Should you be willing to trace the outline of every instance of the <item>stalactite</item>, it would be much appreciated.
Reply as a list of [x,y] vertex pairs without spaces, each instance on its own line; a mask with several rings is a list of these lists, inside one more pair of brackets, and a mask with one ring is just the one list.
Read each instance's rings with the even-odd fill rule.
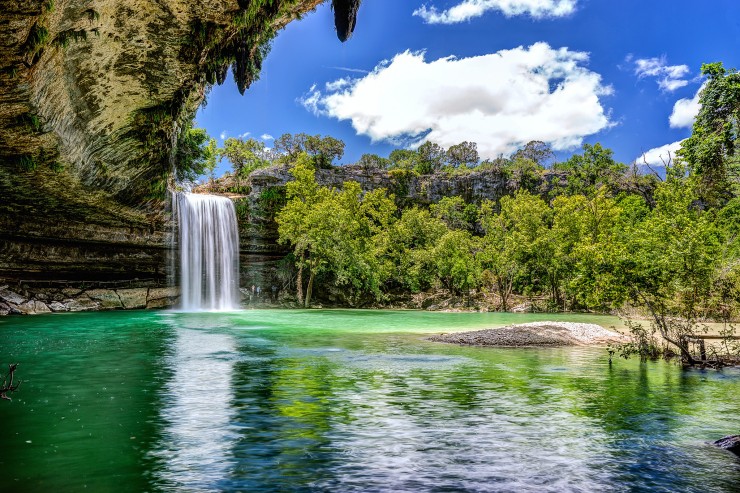
[[357,15],[361,1],[362,0],[332,0],[332,5],[334,12],[337,35],[340,41],[345,42],[352,34],[355,28]]
[[222,85],[225,81],[227,76],[229,66],[228,62],[220,67],[216,70],[216,81],[218,85]]

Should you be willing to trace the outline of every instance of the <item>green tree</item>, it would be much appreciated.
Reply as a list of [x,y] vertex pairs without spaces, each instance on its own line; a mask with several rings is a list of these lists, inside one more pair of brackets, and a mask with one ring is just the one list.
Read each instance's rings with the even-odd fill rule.
[[341,159],[344,154],[345,142],[330,136],[322,137],[320,135],[308,136],[305,143],[305,152],[311,156],[316,167],[324,169],[330,168],[334,160]]
[[285,133],[274,141],[274,148],[276,152],[283,155],[283,162],[292,163],[302,153],[309,155],[315,167],[320,168],[330,168],[334,160],[341,159],[344,154],[345,144],[343,141],[329,136],[323,137],[319,135],[309,135],[304,133],[292,134]]
[[377,236],[379,258],[383,258],[383,267],[393,285],[412,292],[418,292],[431,288],[437,277],[433,253],[434,247],[442,236],[447,232],[447,227],[442,221],[432,216],[429,211],[414,206],[403,211],[400,218],[396,221],[390,223],[388,228]]
[[480,275],[479,265],[476,259],[476,254],[480,248],[479,239],[472,236],[469,232],[461,230],[449,230],[442,236],[434,247],[433,252],[437,276],[442,286],[458,294],[469,294],[469,290],[478,286]]
[[204,149],[204,170],[208,175],[210,182],[213,182],[215,179],[215,172],[218,161],[219,153],[216,140],[213,138],[209,138],[208,142]]
[[537,191],[540,187],[543,180],[542,178],[544,169],[534,160],[520,156],[518,156],[510,160],[505,161],[502,170],[506,177],[513,180],[517,188],[533,192]]
[[582,194],[587,195],[592,194],[601,186],[606,186],[612,189],[617,189],[616,185],[627,169],[626,165],[616,162],[613,158],[613,151],[598,144],[593,145],[583,144],[583,153],[574,155],[563,163],[557,163],[552,167],[556,170],[564,172],[566,179],[565,194]]
[[466,167],[471,167],[476,165],[480,159],[477,149],[477,144],[473,142],[465,141],[458,144],[454,145],[447,149],[446,154],[447,160],[453,168]]
[[242,177],[248,177],[254,170],[269,166],[272,162],[271,160],[272,156],[266,148],[263,142],[255,139],[229,138],[224,142],[224,147],[218,151],[221,159],[225,158],[229,160],[236,175]]
[[737,184],[738,165],[740,164],[737,148],[740,129],[740,74],[734,69],[727,70],[721,62],[702,65],[701,71],[707,78],[707,82],[699,97],[701,108],[693,126],[692,135],[682,143],[682,147],[678,155],[688,163],[692,172],[700,176],[698,192],[701,198],[711,206],[720,207],[732,196],[732,186]]
[[539,141],[530,141],[522,148],[518,150],[512,155],[511,159],[515,161],[519,159],[524,159],[535,162],[541,167],[546,167],[553,160],[555,156],[551,146],[545,142]]
[[[308,308],[310,304],[317,275],[322,274],[331,277],[335,286],[344,287],[351,297],[358,299],[365,294],[370,294],[378,298],[382,295],[381,286],[385,281],[377,252],[379,241],[375,238],[388,228],[395,209],[394,201],[387,196],[384,190],[377,190],[364,195],[358,183],[351,181],[345,182],[341,191],[333,190],[318,185],[315,180],[315,169],[308,154],[300,154],[291,172],[295,179],[287,185],[287,204],[276,216],[281,243],[291,243],[298,265],[297,282],[297,298]],[[304,299],[303,294],[303,273],[306,268],[310,272]]]
[[419,156],[417,152],[406,149],[395,149],[390,154],[388,158],[390,162],[389,169],[395,169],[411,171],[417,169],[419,162]]
[[446,152],[443,147],[430,141],[425,141],[417,150],[419,158],[416,171],[420,174],[430,174],[441,170],[445,164],[446,156]]
[[513,256],[519,266],[515,287],[519,286],[521,292],[525,294],[550,293],[555,304],[559,306],[559,279],[557,275],[557,269],[553,269],[554,244],[549,241],[549,229],[552,218],[552,211],[541,198],[526,191],[520,190],[513,196],[503,197],[500,202],[502,227],[508,234]]
[[386,169],[389,164],[389,159],[381,157],[375,154],[363,154],[357,164],[366,170],[381,169]]
[[478,217],[478,208],[473,204],[466,204],[463,198],[458,196],[452,197],[443,197],[438,203],[430,205],[430,210],[433,215],[444,222],[449,229],[458,229],[473,230]]
[[[329,190],[321,187],[315,182],[315,170],[307,154],[299,154],[294,165],[291,170],[294,180],[286,184],[286,196],[288,201],[284,208],[276,215],[280,243],[288,243],[292,245],[298,269],[296,283],[298,303],[304,304],[303,285],[303,272],[307,265],[307,257],[313,254],[312,264],[314,276],[322,259],[321,245],[327,242],[322,239],[330,236],[329,225],[318,220],[314,212],[320,203],[327,200],[330,194]],[[304,303],[308,305],[310,298]]]
[[193,182],[207,171],[213,159],[212,150],[210,146],[211,139],[205,129],[188,126],[182,132],[177,144],[175,159],[176,166],[175,175],[176,180],[181,182],[185,181],[189,181]]
[[509,307],[509,300],[513,291],[514,283],[522,268],[519,262],[518,253],[519,246],[515,242],[511,233],[512,223],[505,215],[496,213],[493,202],[484,200],[480,210],[480,221],[485,234],[482,239],[482,246],[478,259],[482,270],[481,277],[482,282],[490,289],[495,289],[501,301],[501,311],[507,311]]
[[[665,340],[679,348],[684,360],[689,363],[694,363],[684,337],[693,333],[699,309],[709,301],[721,256],[721,233],[713,219],[713,215],[694,206],[696,200],[694,180],[682,178],[681,173],[669,173],[668,179],[655,190],[656,206],[652,213],[624,238],[625,248],[615,251],[618,264],[614,268],[615,283],[624,287],[624,291],[635,305],[643,308],[651,315],[653,326]],[[618,298],[614,301],[617,306],[624,300]]]

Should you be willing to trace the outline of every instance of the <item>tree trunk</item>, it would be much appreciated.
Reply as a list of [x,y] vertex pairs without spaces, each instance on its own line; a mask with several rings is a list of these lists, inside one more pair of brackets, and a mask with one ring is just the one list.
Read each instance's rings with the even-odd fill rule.
[[508,309],[508,294],[507,289],[504,283],[499,279],[497,282],[499,294],[501,298],[501,311],[506,312]]
[[316,270],[314,265],[310,265],[311,269],[309,279],[307,290],[306,292],[305,307],[308,308],[310,307],[310,303],[315,275]]
[[297,277],[296,284],[298,303],[302,305],[304,301],[303,298],[303,286],[302,288],[303,280],[304,254],[302,252],[299,261]]
[[668,342],[679,348],[684,364],[694,366],[696,362],[689,351],[688,346],[687,339],[679,334],[679,340],[674,339],[669,333],[663,312],[655,308],[645,295],[637,291],[638,295],[643,299],[643,301],[648,308],[652,316],[656,326],[663,339]]

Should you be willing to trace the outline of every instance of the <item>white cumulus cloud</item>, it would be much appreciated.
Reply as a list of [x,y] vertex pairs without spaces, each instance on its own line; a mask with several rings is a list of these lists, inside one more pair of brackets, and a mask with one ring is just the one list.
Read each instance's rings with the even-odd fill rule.
[[238,136],[240,139],[244,139],[250,135],[252,133],[247,131],[243,133]]
[[261,139],[264,141],[270,140],[274,140],[274,137],[271,135],[266,133],[261,135]]
[[413,15],[421,17],[428,24],[451,24],[463,22],[473,18],[481,16],[488,11],[498,11],[509,17],[521,15],[529,15],[534,18],[561,17],[572,14],[576,8],[576,0],[465,0],[452,7],[441,11],[433,6],[429,7],[425,4],[414,11]]
[[676,153],[681,147],[682,141],[678,141],[651,149],[642,154],[637,160],[638,164],[646,163],[652,166],[663,166],[675,159]]
[[701,105],[699,101],[701,91],[703,90],[706,84],[705,82],[699,89],[692,99],[687,99],[689,98],[679,99],[674,105],[673,110],[669,118],[669,123],[672,128],[692,128],[696,117],[701,109]]
[[529,140],[541,140],[549,143],[558,151],[580,146],[584,137],[598,132],[611,124],[600,97],[611,94],[611,88],[602,84],[601,76],[585,67],[588,53],[571,51],[566,48],[554,49],[545,43],[537,43],[527,48],[520,47],[491,54],[460,59],[451,57],[426,62],[424,53],[403,52],[380,64],[367,76],[353,80],[341,89],[321,91],[316,84],[300,100],[305,107],[316,114],[350,121],[357,134],[367,135],[374,141],[406,142],[413,146],[423,140],[429,140],[446,147],[465,141],[477,141],[479,153],[485,158],[494,158],[500,154],[510,154]]
[[225,130],[221,132],[220,137],[221,140],[225,140],[226,139],[228,135],[227,130],[226,132]]
[[638,77],[643,78],[649,77],[658,79],[657,82],[662,91],[672,92],[689,84],[688,80],[684,78],[691,72],[687,65],[668,65],[665,57],[656,57],[652,58],[635,60],[635,73]]

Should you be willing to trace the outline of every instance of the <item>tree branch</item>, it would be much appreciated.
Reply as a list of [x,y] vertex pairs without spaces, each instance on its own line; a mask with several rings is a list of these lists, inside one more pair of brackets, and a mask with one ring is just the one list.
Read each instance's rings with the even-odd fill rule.
[[[15,364],[10,364],[8,374],[4,377],[2,386],[0,388],[0,399],[7,400],[13,400],[7,396],[7,393],[11,393],[16,391],[20,385],[20,380],[17,384],[13,385],[14,375],[16,369],[18,365],[17,363]],[[8,379],[10,380],[8,383]]]

